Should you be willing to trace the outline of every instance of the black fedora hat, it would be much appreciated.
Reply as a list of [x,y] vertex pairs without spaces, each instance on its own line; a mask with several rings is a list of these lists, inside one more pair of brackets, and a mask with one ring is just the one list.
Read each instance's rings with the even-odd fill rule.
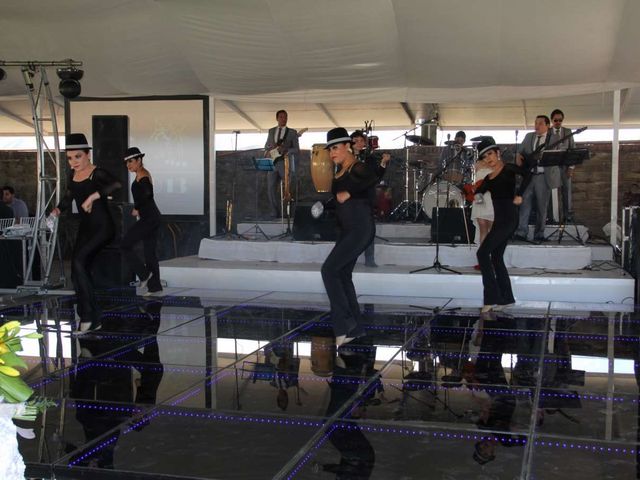
[[85,135],[81,133],[72,133],[65,136],[65,150],[81,150],[89,149],[93,148],[89,145]]
[[499,150],[499,146],[496,143],[493,137],[489,136],[483,136],[477,146],[478,154],[478,159],[482,159],[482,156],[486,153],[491,150]]
[[140,151],[138,147],[131,147],[126,150],[126,151],[124,155],[124,161],[138,157],[142,158],[146,155]]
[[329,130],[327,134],[327,142],[325,148],[326,150],[333,145],[339,143],[351,143],[351,138],[346,129],[341,127],[340,127]]

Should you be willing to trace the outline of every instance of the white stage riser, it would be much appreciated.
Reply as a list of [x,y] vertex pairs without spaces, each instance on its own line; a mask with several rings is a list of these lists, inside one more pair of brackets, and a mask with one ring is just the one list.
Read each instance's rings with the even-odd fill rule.
[[[161,266],[161,275],[170,287],[203,288],[217,288],[247,290],[281,291],[305,293],[324,293],[325,291],[319,271],[239,268],[202,268],[171,266]],[[634,279],[624,279],[524,276],[512,275],[511,278],[515,297],[521,301],[554,301],[604,303],[608,302],[617,303],[632,302],[634,294]],[[362,295],[437,297],[482,300],[482,284],[480,275],[426,274],[355,272],[353,277],[358,293]]]
[[[333,242],[312,243],[308,242],[251,242],[243,241],[202,239],[198,256],[204,259],[232,261],[257,261],[287,263],[309,263],[322,264],[333,247]],[[548,243],[540,246],[522,245],[509,245],[505,253],[505,262],[508,268],[541,268],[557,270],[578,270],[589,266],[593,260],[591,247],[575,246],[565,246]],[[436,255],[436,247],[432,245],[391,244],[377,243],[375,247],[375,261],[380,265],[412,266],[419,265],[431,265]],[[471,267],[477,264],[476,246],[459,245],[455,247],[444,245],[439,248],[439,257],[441,264],[453,267]],[[364,263],[363,255],[358,262]]]
[[[426,242],[430,241],[431,237],[431,225],[416,223],[376,223],[376,234],[381,237],[388,239],[395,239],[399,238],[406,239],[422,239]],[[268,237],[272,237],[283,234],[286,230],[286,223],[278,222],[258,222],[257,224]],[[250,238],[265,239],[261,233],[256,234],[255,226],[256,224],[246,222],[237,224],[237,233],[244,235]],[[577,225],[578,231],[580,238],[584,241],[588,240],[589,236],[589,230],[583,225]],[[552,225],[545,228],[545,236],[550,236],[556,231],[557,226]],[[576,227],[572,225],[566,228],[566,232],[576,237]],[[563,237],[563,241],[574,242],[566,233]],[[534,226],[529,226],[529,236],[532,240]],[[558,238],[556,233],[550,240],[557,242]]]

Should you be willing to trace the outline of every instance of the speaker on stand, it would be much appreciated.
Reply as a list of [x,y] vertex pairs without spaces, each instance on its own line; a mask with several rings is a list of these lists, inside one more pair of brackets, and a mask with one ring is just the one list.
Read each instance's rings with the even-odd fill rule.
[[116,228],[116,233],[113,241],[99,252],[94,261],[92,269],[92,275],[95,287],[100,289],[126,286],[135,279],[120,250],[120,242],[127,229],[135,222],[135,218],[131,216],[133,205],[128,203],[129,177],[127,167],[123,160],[125,152],[129,146],[129,120],[127,115],[93,115],[92,120],[92,129],[93,163],[108,172],[121,183],[122,188],[112,194],[111,199],[108,203],[109,211],[114,221]]
[[124,115],[112,115],[104,116],[95,114],[92,118],[92,127],[93,163],[107,171],[122,184],[122,189],[113,193],[112,197],[115,202],[128,202],[128,171],[126,165],[123,160],[125,152],[129,146],[129,125],[128,116]]

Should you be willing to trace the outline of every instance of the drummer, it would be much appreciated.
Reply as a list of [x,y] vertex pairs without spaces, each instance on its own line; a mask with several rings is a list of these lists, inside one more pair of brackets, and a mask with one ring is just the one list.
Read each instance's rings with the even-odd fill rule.
[[457,185],[462,185],[471,181],[474,164],[473,152],[469,149],[465,148],[466,135],[464,131],[458,131],[455,135],[454,140],[447,140],[440,156],[440,166],[444,171],[442,178]]
[[[356,130],[350,135],[352,142],[352,147],[354,155],[356,159],[365,163],[375,172],[380,182],[384,176],[391,157],[389,153],[383,153],[378,164],[378,158],[371,155],[371,151],[368,147],[367,135],[361,130]],[[365,251],[365,266],[374,268],[378,266],[375,261],[375,238],[374,241],[369,245]],[[371,201],[375,203],[375,198]]]

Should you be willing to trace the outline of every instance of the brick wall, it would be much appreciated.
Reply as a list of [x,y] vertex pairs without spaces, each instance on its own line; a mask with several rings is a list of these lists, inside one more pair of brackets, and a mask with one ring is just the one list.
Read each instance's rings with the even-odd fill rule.
[[[260,219],[267,218],[269,211],[266,192],[266,172],[255,173],[252,167],[251,158],[262,153],[257,151],[242,152],[217,152],[217,206],[219,211],[224,209],[225,202],[231,195],[234,177],[235,184],[234,222],[252,220],[255,216],[256,184],[257,180],[257,212]],[[577,167],[574,177],[574,209],[577,220],[586,225],[597,235],[602,235],[602,226],[609,222],[610,212],[611,144],[606,142],[588,144],[578,143],[578,147],[588,147],[593,155],[584,165]],[[0,151],[0,184],[10,184],[14,186],[19,197],[25,200],[31,211],[35,209],[37,185],[36,172],[36,156],[34,152]],[[404,184],[405,172],[403,168],[407,158],[412,166],[420,167],[426,172],[431,173],[436,171],[441,148],[427,146],[423,147],[411,147],[406,151],[402,149],[388,151],[393,159],[384,179],[392,189],[394,207],[404,199]],[[640,142],[626,142],[620,145],[619,205],[622,206],[622,197],[626,191],[640,192]],[[316,193],[311,177],[310,164],[310,151],[302,151],[297,166],[297,198],[303,202],[326,198],[326,195]],[[513,151],[513,145],[505,145],[506,151]],[[412,191],[409,200],[413,200]]]
[[35,213],[37,194],[36,153],[34,152],[0,151],[0,187],[7,184],[13,186],[16,192],[16,196],[25,201],[29,209],[30,215]]

